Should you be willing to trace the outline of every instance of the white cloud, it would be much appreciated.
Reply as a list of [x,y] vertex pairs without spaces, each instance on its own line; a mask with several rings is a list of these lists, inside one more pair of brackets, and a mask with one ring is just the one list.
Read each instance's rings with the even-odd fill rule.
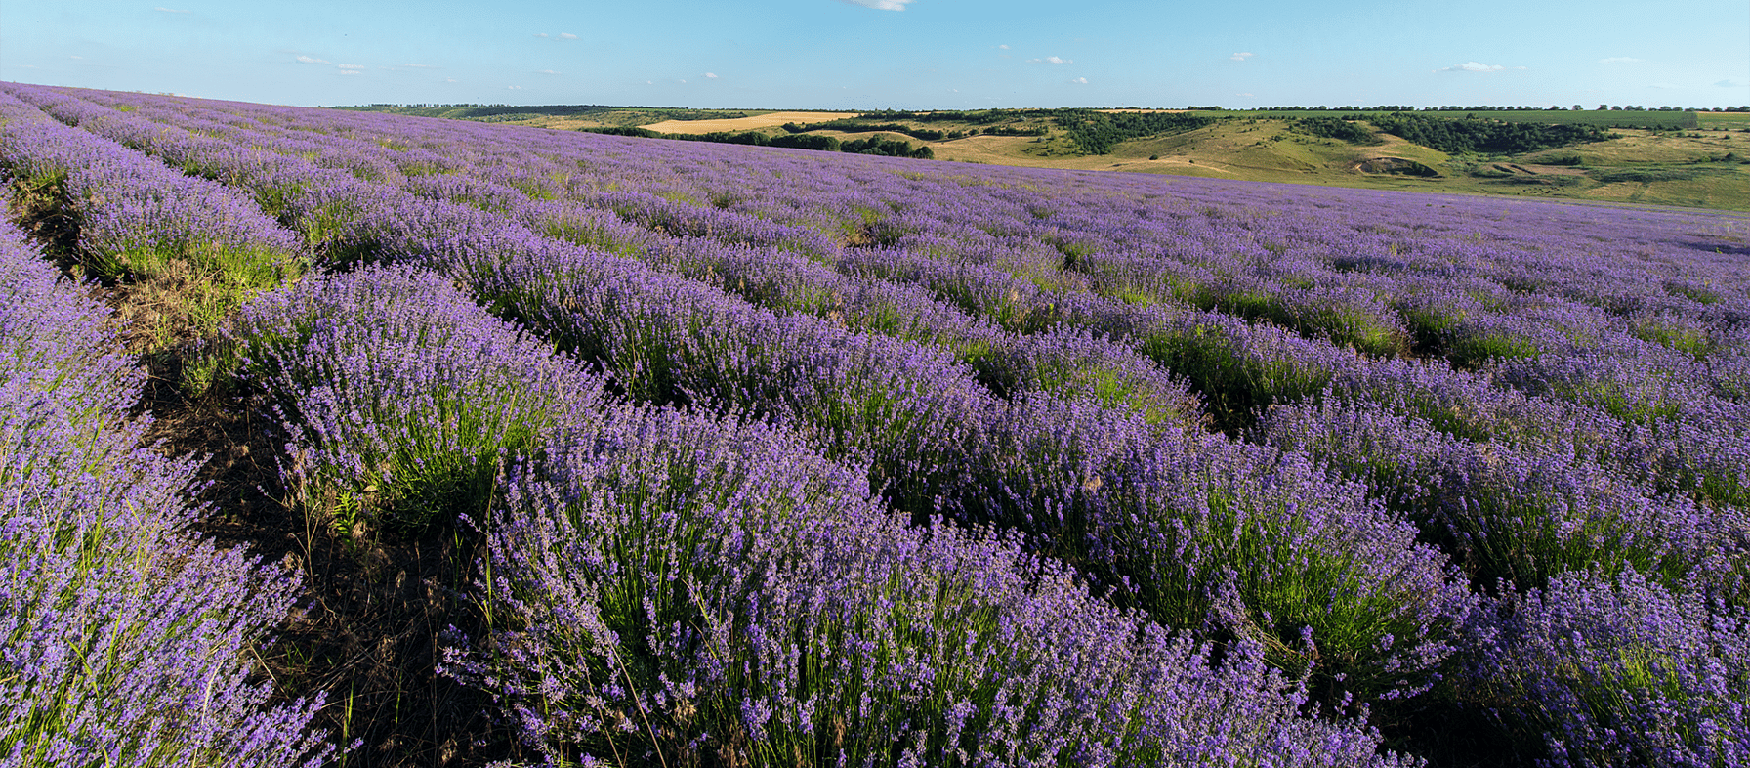
[[351,64],[339,64],[338,67],[342,69],[361,70],[367,68],[363,65]]
[[1630,57],[1612,57],[1603,59],[1597,63],[1604,64],[1634,64],[1643,63],[1644,60]]
[[1461,65],[1456,65],[1436,70],[1437,72],[1444,71],[1492,72],[1499,71],[1507,68],[1502,65],[1488,65],[1475,62],[1468,62]]
[[1073,61],[1056,56],[1052,56],[1041,59],[1030,59],[1028,63],[1046,63],[1056,65],[1072,64]]
[[459,82],[460,81],[455,78],[446,78],[446,82],[455,83]]
[[839,0],[844,3],[878,10],[893,11],[903,11],[906,5],[914,0]]
[[681,79],[680,78],[679,83],[684,84],[688,82],[686,79]]
[[534,33],[534,36],[538,38],[549,38],[551,37],[548,33],[542,32],[540,33]]
[[718,75],[713,72],[705,72],[703,76],[708,79],[717,79]]
[[363,73],[358,70],[343,69],[339,71],[339,75],[359,75]]
[[1001,50],[1010,50],[1010,46],[1006,44],[1002,44],[996,47]]
[[190,10],[185,10],[173,9],[160,6],[152,9],[157,12],[177,14],[187,14],[191,12]]
[[1240,53],[1235,53],[1230,56],[1230,60],[1243,62],[1255,56],[1255,54],[1248,52],[1238,52]]
[[77,55],[70,55],[68,58],[72,60],[83,60],[84,57]]
[[578,39],[578,35],[571,33],[561,33],[559,36],[560,39],[573,40]]
[[1254,94],[1250,93],[1237,93],[1235,94],[1237,97],[1248,98],[1255,98]]
[[562,73],[558,71],[550,69],[545,69],[541,70],[538,70],[537,73],[549,75],[561,75]]
[[324,65],[331,64],[328,61],[304,55],[300,55],[296,57],[296,62],[307,64],[317,64]]
[[509,90],[522,90],[523,87],[519,85],[510,85],[506,87]]
[[1072,83],[1083,84],[1087,84],[1088,82],[1087,77],[1079,77],[1068,81]]
[[405,64],[401,66],[412,68],[427,69],[434,69],[439,67],[435,65],[421,64]]

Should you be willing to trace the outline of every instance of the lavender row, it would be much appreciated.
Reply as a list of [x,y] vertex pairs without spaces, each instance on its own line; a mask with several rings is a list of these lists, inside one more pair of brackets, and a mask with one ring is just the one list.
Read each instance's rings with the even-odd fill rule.
[[161,272],[182,260],[253,288],[271,286],[296,269],[302,242],[248,202],[220,184],[186,176],[138,151],[125,148],[90,133],[68,128],[8,95],[0,94],[0,160],[12,175],[38,187],[57,188],[79,221],[78,249],[83,263],[93,272],[106,277]]
[[[1111,526],[1131,528],[1132,513],[1096,506],[1091,520],[1073,519],[1089,533],[1065,535],[1059,513],[1034,509],[1050,500],[1016,496],[1003,488],[1010,474],[1042,489],[1059,488],[1066,499],[1102,483],[1132,470],[1115,463],[1078,478],[1018,465],[1002,469],[1003,450],[987,446],[968,456],[974,437],[1010,414],[949,356],[893,340],[853,333],[810,317],[775,317],[688,281],[661,276],[636,263],[588,255],[463,208],[399,197],[383,188],[352,185],[304,195],[290,211],[301,222],[319,221],[337,249],[377,258],[411,258],[467,277],[485,297],[556,335],[587,359],[602,359],[630,392],[660,400],[706,398],[798,421],[835,454],[873,457],[875,480],[901,505],[922,515],[957,508],[1010,526],[1025,520],[1049,546],[1087,554]],[[1326,530],[1295,549],[1341,540],[1341,553],[1378,538],[1382,552],[1338,556],[1319,578],[1352,579],[1362,594],[1394,584],[1420,584],[1417,595],[1444,594],[1437,554],[1410,547],[1408,530],[1352,512],[1347,518],[1321,508],[1288,516],[1292,524]],[[1386,622],[1340,640],[1367,651],[1383,633],[1408,638],[1385,655],[1425,670],[1445,653],[1438,637],[1456,603],[1444,598],[1382,609],[1387,600],[1370,600],[1362,612]],[[1228,567],[1216,565],[1235,553],[1217,548],[1153,599],[1181,625],[1201,624]],[[1178,536],[1163,520],[1131,543],[1076,557],[1122,578],[1127,570],[1148,571],[1173,565],[1135,558],[1163,537]],[[1304,578],[1300,556],[1284,551],[1280,565],[1235,590],[1256,596],[1273,590],[1290,596],[1307,592],[1280,586]],[[1216,526],[1250,528],[1274,517],[1259,512],[1228,519]],[[1295,609],[1323,635],[1328,615],[1321,609]],[[1380,537],[1341,534],[1345,525],[1387,529]],[[1250,605],[1234,619],[1257,623],[1265,608]],[[1197,516],[1200,510],[1161,508],[1152,514]],[[1346,577],[1358,561],[1387,564]],[[1292,467],[1290,473],[1313,485],[1309,467]],[[586,278],[588,282],[548,289],[549,282]],[[1246,503],[1281,505],[1281,498],[1261,498]],[[1071,468],[1077,457],[1050,456]],[[1006,425],[1010,434],[1025,435],[1025,426]],[[1137,571],[1135,580],[1152,583],[1154,576]],[[1219,476],[1200,476],[1198,482],[1219,482]]]
[[264,294],[226,323],[223,333],[244,379],[271,397],[287,443],[279,474],[296,501],[308,509],[330,513],[341,528],[361,537],[370,528],[418,530],[459,513],[481,514],[507,458],[531,453],[544,435],[560,425],[578,429],[594,422],[605,394],[601,377],[585,375],[578,365],[512,326],[491,317],[449,281],[405,267],[382,270],[368,269],[337,277],[310,277],[294,288]]
[[[694,187],[656,186],[653,194],[618,191],[596,194],[592,200],[650,226],[721,235],[747,242],[785,242],[808,251],[818,251],[824,246],[807,242],[806,229],[780,223],[786,207],[793,210],[801,204],[798,187],[808,190],[811,209],[834,208],[839,219],[876,217],[870,238],[889,241],[910,236],[948,236],[965,247],[975,247],[965,234],[982,235],[984,229],[1009,240],[1029,234],[1033,243],[1047,246],[1048,258],[1103,254],[1166,253],[1182,262],[1212,264],[1250,274],[1229,277],[1271,277],[1300,274],[1296,279],[1330,279],[1346,273],[1374,271],[1387,264],[1405,273],[1436,265],[1421,262],[1412,237],[1383,225],[1337,229],[1281,226],[1293,220],[1274,216],[1241,223],[1251,231],[1234,238],[1231,227],[1208,226],[1210,219],[1220,223],[1226,211],[1211,206],[1199,217],[1171,209],[1173,228],[1160,227],[1162,217],[1154,209],[1139,220],[1134,210],[1121,211],[1131,220],[1113,219],[1083,205],[1072,209],[1055,201],[1019,197],[985,184],[979,191],[990,193],[964,210],[942,193],[945,186],[926,178],[908,177],[903,194],[916,199],[921,188],[931,187],[924,196],[952,207],[935,206],[924,215],[896,208],[895,196],[879,188],[850,189],[839,179],[799,178],[790,166],[782,172],[752,174],[753,168],[734,174],[735,189],[724,188],[711,173],[688,172],[684,178]],[[352,134],[391,133],[402,143],[420,145],[421,149],[386,155],[385,162],[398,162],[401,156],[420,157],[399,162],[408,177],[431,168],[428,148],[455,149],[443,140],[445,131],[465,137],[465,156],[477,158],[471,167],[541,195],[563,195],[579,186],[565,177],[565,164],[553,162],[559,148],[555,142],[540,142],[538,131],[514,134],[410,121],[374,125],[358,116],[343,116]],[[1504,251],[1484,237],[1442,241],[1438,273],[1444,278],[1454,277],[1452,264],[1486,263]],[[1608,305],[1615,310],[1669,309],[1656,302],[1617,300]],[[628,176],[651,176],[650,167],[635,175],[623,163],[613,169],[621,190]],[[503,164],[510,148],[543,151],[538,159],[530,160],[525,150],[515,163]],[[1696,292],[1673,289],[1678,306]],[[1519,243],[1520,251],[1545,251],[1539,244]],[[832,194],[822,195],[809,184],[830,184]],[[1198,224],[1189,243],[1182,224]],[[1379,247],[1368,241],[1379,234],[1391,237]],[[501,170],[480,167],[488,156]],[[495,152],[481,152],[480,145],[506,147]],[[1519,287],[1531,285],[1525,279],[1504,280]],[[885,174],[871,174],[857,180],[864,183]],[[719,185],[704,191],[696,189],[699,183]],[[1303,268],[1284,269],[1284,259]],[[1253,262],[1233,258],[1236,254],[1247,255]],[[848,207],[836,198],[852,197]],[[1468,248],[1459,259],[1454,250]],[[1429,228],[1419,223],[1408,231]],[[744,210],[756,206],[757,215]],[[1450,198],[1441,203],[1451,208]],[[454,162],[443,170],[456,169]]]
[[[476,520],[487,534],[489,560],[476,598],[496,627],[484,638],[452,638],[450,672],[491,692],[532,744],[552,763],[643,754],[721,754],[760,764],[801,754],[824,760],[946,759],[965,747],[992,765],[1068,759],[1097,766],[1168,758],[1191,762],[1254,760],[1267,766],[1329,763],[1393,764],[1377,755],[1378,737],[1349,722],[1324,723],[1297,714],[1304,698],[1260,662],[1258,649],[1242,644],[1222,666],[1212,668],[1209,650],[1093,601],[1070,573],[1023,555],[1000,539],[943,529],[909,529],[869,493],[864,470],[827,461],[779,428],[676,411],[616,406],[596,378],[476,306],[447,279],[410,269],[366,267],[343,276],[314,279],[261,298],[230,331],[259,379],[274,393],[289,431],[287,482],[307,486],[313,477],[295,457],[325,454],[332,466],[374,467],[385,446],[428,469],[422,477],[399,477],[405,493]],[[428,437],[504,415],[528,432],[487,447]],[[465,392],[444,408],[395,404],[402,392]],[[493,476],[496,502],[465,488],[484,473]],[[329,486],[357,487],[356,477]]]
[[[1220,403],[1229,412],[1246,410],[1249,406],[1294,399],[1315,392],[1334,376],[1356,367],[1356,361],[1342,355],[1318,352],[1319,346],[1288,344],[1290,353],[1286,362],[1280,353],[1257,357],[1259,334],[1244,326],[1237,327],[1225,317],[1206,315],[1176,329],[1176,333],[1158,335],[1143,347],[1189,371],[1204,384],[1205,392],[1239,392],[1236,404]],[[1734,500],[1733,488],[1742,485],[1728,455],[1726,465],[1713,472],[1695,472],[1693,455],[1687,468],[1679,466],[1680,479],[1658,478],[1665,486],[1680,487],[1710,499]],[[1732,434],[1721,435],[1716,432],[1703,442],[1729,442]],[[1222,379],[1241,379],[1226,387]],[[1280,347],[1286,340],[1278,338],[1274,345]],[[1009,296],[1019,296],[1021,292],[1011,289]],[[1236,357],[1245,364],[1232,365]],[[1307,349],[1294,350],[1297,345]]]
[[[1042,344],[1009,337],[914,290],[880,281],[854,280],[778,250],[725,248],[709,241],[628,236],[622,225],[611,242],[651,261],[674,267],[779,310],[808,312],[849,324],[855,328],[952,345],[961,356],[974,362],[994,386],[1007,393],[1043,389],[1074,397],[1090,396],[1115,405],[1134,407],[1154,419],[1196,424],[1201,418],[1198,402],[1183,385],[1132,352],[1078,332]],[[184,165],[220,178],[235,178],[242,173],[270,177],[271,198],[281,206],[304,185],[283,164],[269,171],[238,162],[234,152],[217,151],[197,140],[178,145],[162,132],[76,105],[50,102],[58,114],[127,142],[140,142]],[[423,195],[483,204],[484,198],[501,201],[488,209],[522,202],[515,212],[538,228],[573,237],[585,232],[587,240],[602,241],[601,230],[613,225],[572,206],[529,205],[520,192],[445,176],[428,184],[408,184]],[[324,227],[307,215],[303,226],[320,242]],[[1098,370],[1071,377],[1066,371],[1090,364]],[[332,174],[310,174],[333,184]],[[290,152],[298,146],[275,145],[276,150]],[[1097,385],[1094,390],[1083,390],[1082,383]]]
[[944,527],[909,528],[870,499],[860,470],[826,462],[777,429],[674,412],[614,412],[605,428],[512,479],[504,507],[490,520],[494,608],[518,628],[494,633],[484,651],[456,657],[457,669],[499,695],[554,764],[656,753],[679,759],[719,753],[725,745],[748,744],[734,755],[753,763],[1076,765],[1205,764],[1308,765],[1410,764],[1398,755],[1379,756],[1377,738],[1346,720],[1328,722],[1300,716],[1306,697],[1262,663],[1262,648],[1244,641],[1215,666],[1207,648],[1089,599],[1072,573],[1020,553],[1001,538]]
[[[1450,397],[1476,397],[1493,409],[1477,417],[1461,411],[1447,411],[1442,425],[1475,430],[1497,430],[1503,434],[1528,430],[1542,430],[1550,424],[1541,419],[1551,411],[1551,403],[1545,399],[1515,399],[1496,387],[1477,391],[1471,384],[1476,382],[1466,376],[1451,376],[1444,378],[1432,375],[1440,372],[1430,367],[1424,371],[1386,367],[1369,366],[1362,372],[1373,371],[1369,375],[1370,380],[1389,381],[1402,376],[1402,381],[1398,381],[1397,392],[1404,392],[1404,385],[1424,388],[1415,407],[1419,411],[1437,406],[1442,402],[1453,402]],[[1573,437],[1573,444],[1580,444],[1579,436],[1592,429],[1599,434],[1616,434],[1625,429],[1635,429],[1635,423],[1605,417],[1605,420],[1589,420],[1577,429],[1568,428],[1568,437]],[[1645,463],[1645,457],[1632,457],[1623,464]],[[1365,379],[1347,373],[1349,384]],[[1434,377],[1433,388],[1424,387],[1429,375]],[[1538,417],[1532,422],[1524,422],[1522,417],[1529,414]],[[1558,429],[1553,431],[1551,441],[1561,436]],[[1040,266],[1040,276],[1044,276],[1042,264],[1049,265],[1042,261],[1033,266]],[[1015,268],[1015,261],[1005,263],[1008,268]],[[1537,434],[1537,439],[1545,439],[1544,434]],[[1557,401],[1555,409],[1564,409]],[[865,231],[876,231],[871,227],[865,227]],[[881,213],[871,207],[872,213]],[[1086,255],[1095,254],[1090,250]]]
[[1427,421],[1334,394],[1317,404],[1274,408],[1259,426],[1261,439],[1273,445],[1306,452],[1351,475],[1365,479],[1378,497],[1422,526],[1426,539],[1444,542],[1480,586],[1503,581],[1521,587],[1541,587],[1566,572],[1596,569],[1608,574],[1631,568],[1672,585],[1706,585],[1700,591],[1750,605],[1750,554],[1742,546],[1750,540],[1750,516],[1740,507],[1703,507],[1683,497],[1653,496],[1590,463],[1554,450],[1530,451],[1503,444],[1472,442],[1433,430]]
[[0,763],[31,765],[125,764],[151,766],[321,765],[337,753],[322,733],[308,729],[322,696],[278,704],[271,686],[255,681],[255,653],[293,607],[300,577],[294,569],[218,548],[187,530],[202,510],[192,503],[196,458],[166,459],[142,441],[148,421],[127,416],[139,397],[141,382],[129,359],[118,352],[103,308],[87,296],[88,287],[60,281],[56,269],[9,224],[0,228],[0,457],[0,530],[0,702]]
[[[637,210],[644,210],[644,213],[637,213],[637,219],[648,220],[661,220],[670,224],[675,224],[680,221],[675,217],[683,212],[676,207],[677,203],[669,199],[657,198],[648,194],[642,194],[642,196],[626,196],[621,192],[614,192],[614,194],[618,194],[618,198],[614,198],[614,208],[628,212],[637,212]],[[1321,270],[1313,266],[1305,266],[1306,259],[1300,259],[1301,268],[1295,268],[1292,263],[1285,266],[1280,256],[1268,267],[1271,269],[1271,277],[1275,280],[1280,280],[1286,276],[1293,276],[1289,273],[1300,273],[1300,275],[1315,275]],[[707,234],[712,228],[712,224],[704,224],[710,220],[713,214],[716,219],[726,219],[731,224],[718,224],[718,229],[737,229],[733,224],[735,217],[729,213],[721,212],[712,213],[712,209],[713,208],[705,208],[699,212],[712,214],[702,219],[697,219],[697,215],[685,220],[695,220],[695,224],[683,224],[684,227],[692,227],[696,231],[702,227]],[[1239,400],[1243,406],[1249,402],[1268,402],[1275,401],[1280,398],[1273,394],[1266,389],[1265,392],[1250,392],[1250,394],[1244,394]],[[1222,389],[1223,381],[1199,380],[1206,394],[1214,394],[1218,397],[1233,397]],[[532,191],[547,191],[551,185],[551,181],[542,187],[540,178],[535,176],[533,181],[526,175],[520,179],[526,183],[520,185],[526,189],[532,189]],[[1540,380],[1537,376],[1518,376],[1513,380],[1531,387],[1537,387]],[[1090,245],[1084,240],[1077,243],[1070,243],[1077,254],[1083,254],[1083,252],[1089,252]],[[1488,332],[1484,332],[1481,336],[1476,336],[1483,341],[1488,341],[1488,339],[1498,338],[1507,339],[1503,344],[1513,338],[1523,338],[1523,336],[1509,336],[1509,338],[1504,338]],[[1236,290],[1239,296],[1250,296],[1249,292],[1253,292],[1260,287],[1254,277],[1252,282],[1247,285],[1253,285],[1253,289]],[[1278,247],[1273,247],[1264,249],[1259,253],[1266,255],[1277,254],[1284,248]],[[1106,259],[1106,262],[1110,262],[1110,258],[1102,254],[1093,254],[1090,252],[1088,261],[1093,263],[1097,259]],[[1352,306],[1356,303],[1340,304],[1332,304],[1333,309],[1342,316],[1342,306]],[[1551,387],[1542,387],[1543,392],[1557,392],[1561,395],[1561,388]],[[1008,317],[1008,313],[999,307],[993,317]],[[1639,385],[1643,381],[1634,380],[1630,380],[1623,384],[1633,388],[1633,385]],[[1011,289],[1007,291],[1010,296],[1020,296],[1018,291]],[[747,226],[743,226],[738,229],[745,234],[750,230]],[[505,198],[502,193],[502,187],[500,187],[500,192],[492,192],[501,198]],[[471,182],[472,187],[479,187],[480,182]],[[1727,366],[1724,370],[1727,374],[1731,373],[1731,367]],[[1028,290],[1034,294],[1038,294],[1038,290]],[[492,187],[491,183],[486,181],[486,187]],[[1034,306],[1041,304],[1040,301],[1034,301]],[[1036,210],[1033,209],[1034,217],[1038,217]],[[454,185],[450,182],[444,182],[444,185]],[[1572,388],[1568,388],[1568,394],[1572,394]],[[1617,370],[1622,371],[1622,366],[1617,366]],[[1731,380],[1731,376],[1727,376],[1727,383]],[[419,182],[418,178],[415,178],[415,185]],[[1611,384],[1607,380],[1606,387]],[[516,194],[516,191],[511,191],[511,194]],[[1393,245],[1393,250],[1399,249]],[[1628,373],[1635,373],[1635,371],[1628,371]],[[1732,357],[1728,358],[1732,360],[1737,360]],[[634,200],[639,202],[634,205]],[[573,214],[571,219],[576,219]],[[1251,376],[1251,378],[1257,378],[1257,376]],[[1059,243],[1059,245],[1064,245],[1064,243]],[[1306,280],[1311,280],[1311,278],[1306,278]],[[1619,389],[1623,386],[1619,384]],[[1244,408],[1239,408],[1242,412]],[[394,159],[393,155],[390,159]],[[600,231],[600,227],[596,228]],[[1597,387],[1593,387],[1595,391]]]
[[1548,587],[1493,601],[1473,620],[1462,679],[1467,694],[1508,740],[1530,755],[1542,753],[1550,765],[1666,765],[1698,768],[1746,764],[1750,754],[1750,612],[1670,589],[1630,569],[1613,577],[1579,572],[1552,579]]
[[[1548,268],[1540,281],[1474,264],[1522,268],[1527,260],[1559,260],[1562,251],[1498,226],[1457,233],[1429,225],[1418,211],[1385,208],[1378,223],[1352,226],[1343,208],[1349,193],[1319,192],[1326,200],[1276,199],[1272,206],[1299,205],[1298,216],[1256,216],[1258,198],[1278,191],[1232,184],[1217,190],[1187,189],[1171,198],[1143,190],[1123,189],[1120,179],[1099,187],[1120,187],[1125,195],[1086,195],[1083,189],[1052,189],[1055,200],[1029,194],[1004,181],[1028,174],[1005,172],[1004,180],[976,178],[983,170],[956,168],[957,178],[915,174],[895,179],[893,173],[820,174],[820,164],[785,159],[785,153],[718,153],[709,160],[734,170],[726,176],[699,162],[699,152],[654,147],[638,155],[565,163],[579,144],[613,142],[532,131],[494,131],[482,126],[341,113],[322,116],[330,133],[382,141],[404,151],[353,164],[361,168],[400,161],[403,176],[499,164],[514,151],[520,156],[498,175],[514,185],[545,196],[613,186],[602,200],[639,200],[640,220],[657,226],[714,229],[745,240],[782,240],[810,249],[795,222],[817,222],[823,214],[872,238],[889,240],[910,235],[945,236],[965,244],[1022,237],[1068,257],[1086,254],[1166,253],[1182,261],[1236,264],[1234,254],[1244,255],[1278,272],[1282,254],[1304,264],[1327,264],[1326,272],[1431,272],[1447,278],[1470,274],[1522,288],[1546,283],[1560,271]],[[1574,247],[1571,254],[1624,244],[1661,252],[1656,260],[1639,253],[1624,261],[1643,271],[1613,282],[1613,289],[1628,290],[1689,279],[1658,263],[1677,247],[1701,244],[1661,242],[1631,228]],[[1491,204],[1452,198],[1429,198],[1445,219],[1506,219],[1514,215],[1584,217],[1585,209],[1516,204],[1500,212],[1474,210]],[[1704,306],[1723,297],[1668,286],[1670,302],[1620,297],[1602,304],[1622,311]],[[1597,290],[1600,267],[1587,264],[1585,287]],[[900,198],[931,198],[930,210],[913,209]],[[271,110],[235,104],[233,110],[267,118]],[[464,159],[433,162],[434,150],[452,153]],[[1354,197],[1375,206],[1386,199],[1355,192]],[[1664,277],[1647,280],[1650,265],[1665,267]],[[225,119],[265,129],[263,122],[232,116]],[[627,184],[649,191],[625,197]],[[766,158],[769,171],[745,159]],[[1139,197],[1151,203],[1145,211],[1131,202]],[[755,234],[762,227],[790,234]],[[841,172],[847,163],[827,164]]]
[[[1172,428],[1151,427],[1138,413],[1034,394],[1005,404],[990,397],[965,370],[941,354],[852,333],[807,316],[778,317],[730,303],[705,288],[618,266],[585,252],[524,247],[480,284],[480,292],[623,378],[629,391],[731,404],[791,421],[834,455],[872,458],[871,478],[897,506],[921,515],[941,513],[1024,532],[1032,546],[1093,573],[1163,621],[1178,626],[1201,625],[1229,594],[1234,610],[1217,621],[1271,637],[1310,626],[1312,638],[1274,657],[1279,664],[1305,663],[1315,657],[1342,666],[1370,696],[1401,687],[1411,693],[1448,650],[1440,637],[1465,610],[1462,588],[1450,585],[1439,553],[1414,545],[1412,530],[1393,522],[1352,487],[1328,485],[1314,468],[1275,454]],[[1397,648],[1379,648],[1378,639],[1390,633],[1401,639]],[[1333,595],[1344,611],[1328,610]]]

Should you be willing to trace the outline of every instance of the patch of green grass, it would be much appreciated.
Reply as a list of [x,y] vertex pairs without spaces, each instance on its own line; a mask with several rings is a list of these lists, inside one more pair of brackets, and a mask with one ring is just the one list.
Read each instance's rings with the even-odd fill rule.
[[1542,351],[1529,339],[1507,333],[1484,332],[1460,336],[1452,339],[1445,346],[1446,357],[1456,368],[1473,368],[1492,360],[1532,358]]

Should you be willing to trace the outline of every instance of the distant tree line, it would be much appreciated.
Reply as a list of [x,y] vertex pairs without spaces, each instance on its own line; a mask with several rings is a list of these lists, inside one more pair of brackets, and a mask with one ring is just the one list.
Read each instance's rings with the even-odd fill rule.
[[1383,143],[1372,132],[1363,126],[1342,118],[1327,116],[1317,116],[1293,120],[1290,124],[1292,128],[1300,132],[1315,136],[1336,139],[1354,144],[1371,146]]
[[[1436,106],[1432,107],[1384,106],[1357,107],[1353,106],[1271,106],[1250,108],[1251,111],[1324,111],[1391,112],[1491,112],[1514,111],[1547,111],[1564,109],[1560,107],[1530,106]],[[1656,107],[1599,105],[1596,110],[1638,111],[1741,112],[1750,112],[1750,106],[1722,107],[1680,107],[1666,106]],[[1577,105],[1565,109],[1583,111],[1584,107]],[[1217,107],[1193,107],[1189,109],[1221,109]]]
[[1059,125],[1080,151],[1089,154],[1108,154],[1120,142],[1138,138],[1189,131],[1215,122],[1214,118],[1183,112],[1108,112],[1083,108],[1066,108],[1054,110]]
[[1369,112],[1406,112],[1417,111],[1417,107],[1400,106],[1351,107],[1347,106],[1328,107],[1324,106],[1277,106],[1275,107],[1256,107],[1251,111],[1346,111]]
[[1450,153],[1488,153],[1509,154],[1604,140],[1611,137],[1604,129],[1592,125],[1549,124],[1525,122],[1509,122],[1469,118],[1440,118],[1402,112],[1369,116],[1367,120],[1380,129],[1416,144]]
[[781,129],[793,134],[816,130],[834,130],[850,133],[890,132],[903,134],[923,141],[936,141],[951,137],[955,138],[966,135],[963,131],[956,136],[950,136],[950,132],[919,128],[896,123],[874,123],[866,122],[859,118],[846,118],[832,121],[802,124],[791,122],[782,125]]
[[1035,118],[1050,117],[1055,110],[1045,109],[1014,109],[995,108],[974,110],[943,110],[923,111],[881,110],[861,113],[857,118],[868,120],[905,120],[915,122],[949,122],[985,125]]
[[1438,106],[1436,107],[1425,107],[1421,111],[1463,111],[1467,112],[1484,111],[1550,111],[1552,107],[1526,106]]
[[1043,126],[1031,127],[1001,126],[978,127],[945,131],[927,128],[920,128],[898,123],[886,122],[869,122],[865,116],[813,123],[802,123],[788,122],[779,127],[792,134],[818,130],[835,130],[848,133],[885,132],[898,133],[924,141],[936,141],[961,138],[972,135],[1041,136],[1049,134],[1049,130]]
[[878,137],[843,143],[835,137],[806,134],[790,134],[770,136],[756,132],[713,132],[701,134],[673,134],[656,132],[642,127],[628,126],[624,127],[591,127],[577,129],[582,132],[643,138],[650,138],[827,151],[838,151],[926,159],[934,158],[933,150],[926,146],[913,147],[908,141]]

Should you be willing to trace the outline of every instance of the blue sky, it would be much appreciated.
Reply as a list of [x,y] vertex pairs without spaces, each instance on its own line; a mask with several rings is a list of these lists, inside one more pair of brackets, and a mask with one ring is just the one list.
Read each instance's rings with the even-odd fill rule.
[[1048,2],[981,0],[824,0],[569,2],[442,2],[279,0],[274,2],[42,0],[0,0],[0,80],[150,92],[290,105],[396,103],[579,104],[770,108],[972,108],[996,106],[1553,105],[1750,106],[1750,4],[1743,0],[1390,2],[1245,0],[1205,3],[1092,0]]

